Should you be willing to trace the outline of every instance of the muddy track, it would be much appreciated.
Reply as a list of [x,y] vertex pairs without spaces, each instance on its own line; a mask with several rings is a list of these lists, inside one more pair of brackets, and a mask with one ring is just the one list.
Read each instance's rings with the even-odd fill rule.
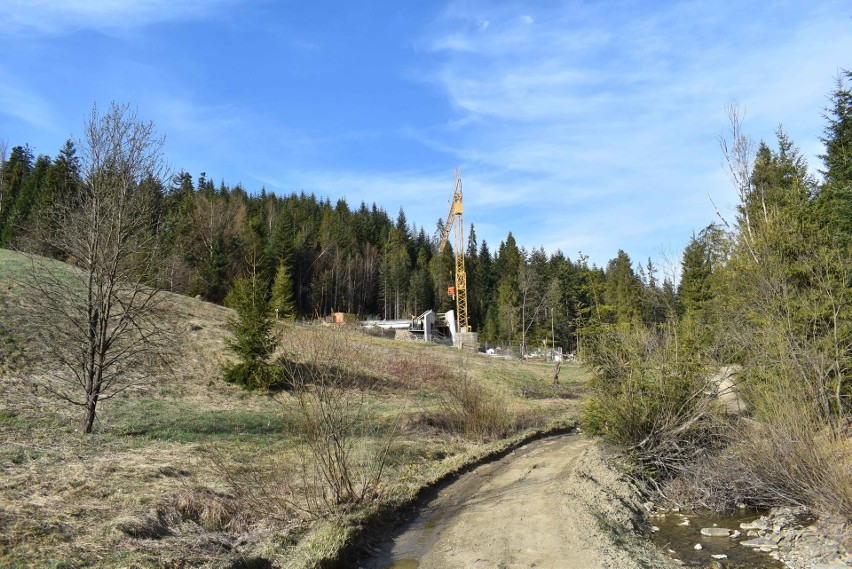
[[384,544],[376,558],[362,566],[371,568],[390,567],[450,568],[455,567],[526,567],[578,569],[601,567],[669,567],[672,562],[635,534],[640,524],[636,514],[639,499],[634,489],[606,464],[598,447],[585,437],[576,434],[550,437],[528,444],[499,459],[464,474],[443,488],[394,539]]

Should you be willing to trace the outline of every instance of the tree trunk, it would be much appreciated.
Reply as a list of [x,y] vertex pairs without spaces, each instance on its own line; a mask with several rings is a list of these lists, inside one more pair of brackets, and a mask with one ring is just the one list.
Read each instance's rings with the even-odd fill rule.
[[80,433],[88,434],[92,432],[94,423],[96,416],[96,408],[98,399],[98,395],[91,395],[88,399],[86,406],[85,416],[80,428]]

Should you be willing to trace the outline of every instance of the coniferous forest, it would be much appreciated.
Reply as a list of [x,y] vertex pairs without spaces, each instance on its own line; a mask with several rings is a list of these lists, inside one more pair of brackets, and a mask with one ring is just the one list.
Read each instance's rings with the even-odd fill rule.
[[[239,277],[257,271],[267,284],[291,290],[293,316],[304,320],[337,311],[387,319],[406,318],[432,308],[442,312],[455,307],[446,289],[453,284],[454,261],[451,244],[440,255],[437,249],[441,221],[429,228],[409,221],[401,208],[393,218],[378,204],[361,203],[354,208],[344,200],[305,194],[278,195],[211,180],[202,172],[195,177],[183,171],[173,176],[168,187],[153,180],[142,191],[152,193],[156,207],[151,220],[161,242],[156,283],[168,290],[221,303]],[[571,259],[559,251],[549,256],[543,249],[527,249],[517,243],[511,232],[495,249],[477,239],[474,222],[466,239],[469,320],[482,341],[495,345],[535,348],[544,342],[575,351],[578,329],[590,318],[614,321],[664,322],[677,298],[671,279],[662,279],[652,261],[635,265],[623,250],[604,268],[588,265],[584,258]],[[26,144],[13,146],[3,164],[0,191],[0,246],[56,257],[44,244],[52,231],[51,212],[56,204],[74,195],[81,183],[76,142],[68,140],[55,157],[34,154]]]
[[[362,202],[355,207],[344,200],[304,193],[279,196],[257,188],[246,188],[182,171],[172,176],[169,186],[153,180],[141,190],[153,194],[156,207],[150,220],[162,243],[155,279],[162,288],[221,303],[239,276],[257,272],[271,286],[291,291],[293,317],[305,319],[340,311],[381,318],[406,318],[432,308],[442,312],[454,307],[446,291],[453,282],[454,263],[451,245],[440,255],[436,248],[442,220],[429,227],[409,221],[401,208],[394,218],[379,204]],[[592,324],[639,323],[655,326],[670,321],[704,319],[704,307],[713,295],[712,278],[735,255],[738,238],[753,237],[761,224],[757,219],[775,209],[795,219],[784,226],[809,225],[831,233],[839,242],[847,242],[852,229],[849,72],[843,72],[825,110],[824,162],[819,183],[792,140],[779,128],[776,141],[761,141],[754,151],[753,164],[731,164],[742,202],[734,220],[722,219],[694,235],[682,256],[682,275],[663,275],[651,260],[633,260],[622,250],[603,267],[588,264],[583,256],[573,259],[558,251],[551,253],[517,244],[509,227],[506,239],[494,247],[476,238],[475,223],[470,224],[466,253],[470,322],[484,343],[530,349],[545,343],[561,346],[568,352],[576,351],[580,331]],[[55,204],[76,193],[81,183],[77,145],[69,139],[55,156],[35,155],[26,143],[15,145],[4,156],[0,173],[0,246],[54,256],[43,237],[53,231],[50,213]]]
[[[279,196],[260,188],[246,188],[180,170],[166,186],[154,179],[140,191],[152,193],[156,207],[150,222],[162,242],[155,279],[165,289],[221,303],[239,276],[258,272],[269,286],[291,291],[293,315],[297,318],[313,318],[337,311],[382,318],[406,318],[432,308],[443,312],[454,306],[446,291],[453,282],[453,254],[451,246],[439,255],[437,245],[441,222],[429,227],[409,221],[401,208],[394,218],[379,203],[351,205],[344,200],[304,193]],[[466,254],[470,322],[484,343],[529,348],[552,342],[570,352],[577,350],[578,333],[592,324],[637,323],[652,325],[704,317],[703,307],[714,294],[712,278],[735,255],[738,239],[752,238],[761,225],[758,218],[777,210],[794,219],[784,227],[810,225],[846,244],[852,229],[849,72],[843,72],[825,110],[824,161],[819,182],[795,145],[779,127],[776,141],[761,141],[754,151],[753,163],[729,163],[742,201],[735,219],[721,219],[695,234],[682,255],[682,275],[663,274],[651,260],[635,260],[622,250],[603,267],[588,264],[583,256],[573,259],[558,251],[551,253],[518,244],[510,231],[496,247],[476,238],[475,223],[470,224]],[[51,208],[76,193],[81,183],[77,144],[69,139],[54,157],[35,154],[24,141],[0,153],[0,246],[56,257],[43,238],[51,232]]]

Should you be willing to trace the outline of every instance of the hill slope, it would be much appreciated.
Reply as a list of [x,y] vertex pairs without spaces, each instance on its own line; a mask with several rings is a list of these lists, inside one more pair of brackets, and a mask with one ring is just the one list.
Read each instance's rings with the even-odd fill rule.
[[[383,474],[357,509],[327,503],[305,427],[306,413],[313,408],[291,392],[266,393],[246,392],[222,381],[219,366],[226,357],[227,309],[190,298],[165,293],[161,318],[174,332],[171,372],[141,370],[146,380],[100,406],[95,435],[76,434],[79,412],[51,396],[43,387],[61,368],[27,339],[25,323],[37,316],[22,309],[22,281],[28,278],[28,260],[20,254],[0,249],[0,304],[4,317],[0,324],[0,441],[0,565],[45,566],[222,566],[253,558],[271,559],[277,564],[306,565],[333,554],[350,539],[353,520],[378,505],[405,502],[419,487],[502,444],[500,440],[576,417],[576,398],[585,378],[580,368],[563,366],[563,385],[550,386],[551,366],[492,359],[439,346],[389,340],[350,330],[303,324],[283,330],[279,357],[300,369],[328,370],[348,374],[349,381],[335,393],[353,427],[347,435],[352,480],[361,481],[372,466],[369,457],[382,456]],[[331,512],[334,522],[319,521]]]

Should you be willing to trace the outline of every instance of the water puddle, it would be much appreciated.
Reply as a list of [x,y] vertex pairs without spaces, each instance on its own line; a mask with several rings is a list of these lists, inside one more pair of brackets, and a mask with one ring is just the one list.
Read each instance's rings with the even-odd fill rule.
[[381,565],[379,569],[415,569],[419,567],[419,562],[415,559],[406,558],[401,560],[396,561],[389,564]]
[[[649,521],[660,529],[652,537],[658,547],[684,563],[687,567],[711,567],[773,569],[784,568],[783,564],[772,558],[769,554],[741,545],[741,541],[751,539],[740,527],[740,523],[752,521],[760,517],[761,512],[744,510],[730,515],[693,515],[671,512],[652,517]],[[742,532],[736,537],[712,537],[701,535],[701,528],[725,528]],[[700,543],[700,550],[694,547]]]
[[419,559],[435,545],[446,527],[450,524],[453,518],[480,490],[482,483],[492,475],[497,463],[482,465],[473,472],[467,472],[451,484],[439,489],[418,510],[416,515],[392,540],[385,543],[368,567],[379,569],[416,569],[419,565]]

